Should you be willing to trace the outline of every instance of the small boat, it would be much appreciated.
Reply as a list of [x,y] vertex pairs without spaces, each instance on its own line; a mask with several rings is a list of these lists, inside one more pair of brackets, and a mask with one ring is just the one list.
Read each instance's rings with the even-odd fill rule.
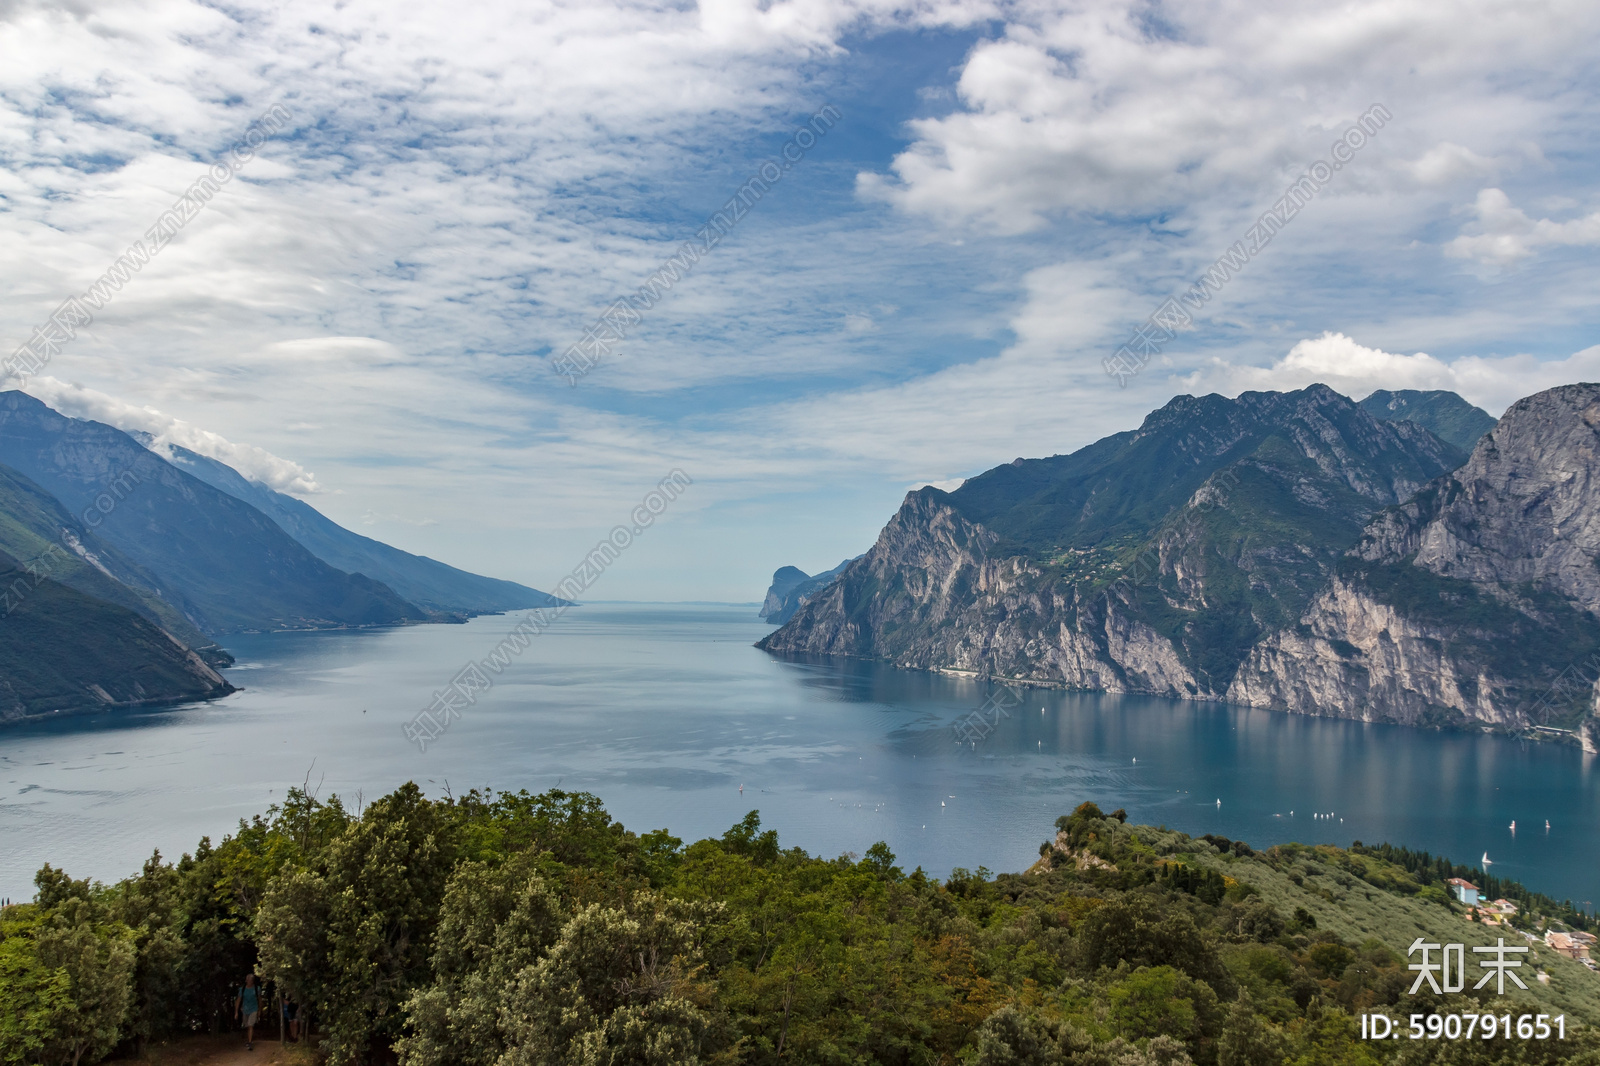
[[1485,868],[1493,864],[1489,858],[1486,851],[1483,854],[1481,861],[1482,866]]
[[1550,828],[1550,823],[1548,819],[1545,822],[1545,828],[1548,832]]
[[1516,829],[1516,823],[1514,819],[1509,826],[1511,832],[1514,833]]

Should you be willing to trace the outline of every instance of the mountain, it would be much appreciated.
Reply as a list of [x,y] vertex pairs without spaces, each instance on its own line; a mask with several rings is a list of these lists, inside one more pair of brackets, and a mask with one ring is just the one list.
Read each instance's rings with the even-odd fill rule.
[[212,637],[243,631],[378,625],[425,619],[426,613],[371,577],[343,572],[318,559],[258,509],[193,477],[156,456],[127,434],[101,423],[67,418],[22,392],[0,392],[0,462],[15,469],[54,498],[121,556],[152,576],[166,600],[196,628]]
[[564,605],[564,600],[514,582],[472,574],[427,557],[415,555],[345,529],[304,502],[247,479],[226,464],[174,445],[166,457],[178,468],[219,490],[258,509],[320,560],[343,571],[361,574],[384,583],[407,601],[432,611],[470,615]]
[[0,552],[0,588],[6,589],[0,622],[0,721],[12,721],[39,715],[187,701],[222,696],[235,690],[219,674],[170,634],[131,609],[101,600],[43,576],[13,557]]
[[1176,398],[1134,430],[1109,437],[1069,455],[1010,463],[969,480],[952,494],[929,487],[912,492],[871,549],[758,645],[772,652],[846,655],[884,660],[908,667],[1017,678],[1084,689],[1149,692],[1181,697],[1222,698],[1257,646],[1293,626],[1337,574],[1374,514],[1404,501],[1463,462],[1465,453],[1412,421],[1384,421],[1324,385],[1293,392]]
[[852,560],[846,559],[831,570],[812,576],[792,566],[785,566],[775,572],[758,617],[763,621],[780,625],[789,620],[800,606],[842,573]]
[[1480,437],[1491,429],[1496,421],[1491,415],[1452,392],[1440,390],[1430,391],[1404,390],[1395,391],[1379,390],[1360,402],[1361,406],[1375,417],[1383,420],[1415,422],[1464,451],[1471,451]]
[[1227,692],[1230,700],[1354,718],[1567,731],[1595,747],[1600,636],[1600,384],[1575,384],[1530,396],[1513,405],[1475,448],[1465,466],[1432,483],[1408,502],[1378,515],[1295,624],[1253,648]]
[[0,551],[35,571],[89,596],[132,610],[195,649],[212,666],[227,666],[233,658],[202,633],[168,601],[174,596],[152,574],[125,558],[39,486],[12,468],[0,466]]

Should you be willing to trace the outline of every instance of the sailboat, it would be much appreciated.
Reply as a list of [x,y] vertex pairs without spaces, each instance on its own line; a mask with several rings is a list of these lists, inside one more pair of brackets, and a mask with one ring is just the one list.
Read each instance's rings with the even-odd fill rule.
[[1516,827],[1516,823],[1514,819],[1510,824],[1509,828],[1512,833],[1515,833]]
[[1486,851],[1483,854],[1481,861],[1482,866],[1486,868],[1492,864],[1492,862],[1489,858]]

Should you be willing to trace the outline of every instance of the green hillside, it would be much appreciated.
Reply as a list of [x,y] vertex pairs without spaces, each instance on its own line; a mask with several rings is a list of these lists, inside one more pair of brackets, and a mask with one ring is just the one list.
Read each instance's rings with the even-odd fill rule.
[[194,654],[141,615],[43,577],[9,556],[0,555],[0,588],[6,589],[0,609],[0,720],[14,720],[41,714],[105,709],[115,705],[163,703],[225,695],[234,690]]
[[[1427,433],[1389,433],[1369,413],[1324,385],[1289,393],[1243,393],[1239,398],[1179,396],[1147,417],[1139,430],[1115,434],[1070,454],[1041,459],[1019,459],[967,480],[949,496],[962,515],[1001,536],[997,551],[1046,558],[1068,549],[1081,550],[1144,538],[1218,472],[1264,450],[1273,457],[1287,450],[1315,455],[1322,464],[1311,473],[1318,483],[1368,487],[1378,504],[1399,502],[1384,487],[1399,483],[1419,486],[1460,465],[1466,453]],[[1357,514],[1374,510],[1370,498]]]
[[1360,405],[1375,417],[1386,420],[1415,422],[1469,454],[1478,440],[1494,426],[1496,419],[1451,391],[1379,390],[1360,401]]
[[[1600,976],[1537,943],[1520,969],[1527,990],[1411,995],[1406,953],[1412,942],[1530,945],[1519,930],[1478,926],[1446,898],[1440,879],[1461,869],[1397,849],[1249,845],[1131,824],[1085,803],[1058,820],[1037,864],[1024,873],[955,870],[944,882],[899,867],[886,845],[830,860],[783,847],[754,811],[720,837],[686,845],[663,830],[636,835],[612,820],[593,796],[556,791],[428,799],[412,783],[354,813],[291,788],[284,804],[171,865],[155,855],[140,873],[108,889],[42,869],[37,901],[0,914],[0,1026],[16,1062],[92,1062],[119,1044],[227,1024],[217,1007],[252,965],[316,1019],[315,1041],[333,1066],[396,1061],[402,1066],[845,1063],[908,1066],[1230,1066],[1600,1062]],[[1563,1015],[1566,1040],[1362,1041],[1359,1017],[1423,1014]],[[1492,885],[1523,905],[1516,924],[1535,932],[1582,916],[1510,884]]]
[[87,595],[133,610],[159,625],[196,650],[212,665],[228,665],[233,659],[194,626],[160,594],[161,584],[152,574],[123,557],[120,552],[105,543],[42,488],[11,467],[0,465],[0,551]]
[[22,392],[0,392],[0,461],[26,476],[77,515],[104,506],[96,535],[173,591],[171,601],[197,628],[210,635],[266,630],[388,625],[425,619],[425,613],[367,575],[345,573],[322,562],[258,509],[179,470],[122,432],[102,423],[68,418]]

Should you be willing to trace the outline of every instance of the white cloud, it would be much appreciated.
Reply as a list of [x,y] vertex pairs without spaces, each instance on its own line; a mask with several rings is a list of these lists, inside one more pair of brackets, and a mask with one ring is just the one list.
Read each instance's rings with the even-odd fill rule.
[[1424,186],[1441,186],[1467,178],[1477,177],[1495,170],[1499,165],[1496,160],[1484,157],[1463,146],[1446,141],[1442,141],[1405,166],[1417,183]]
[[[1489,292],[1458,271],[1440,279],[1435,232],[1481,185],[1502,185],[1531,210],[1566,217],[1549,195],[1580,188],[1596,117],[1589,68],[1600,9],[1567,0],[1536,8],[1487,1],[1152,5],[1139,0],[704,0],[491,0],[475,6],[302,0],[133,0],[113,5],[0,0],[0,241],[0,337],[19,343],[69,293],[83,290],[267,104],[284,100],[296,118],[51,364],[61,403],[187,444],[283,487],[321,483],[329,516],[475,570],[547,584],[674,465],[697,479],[673,519],[727,507],[645,578],[659,594],[727,595],[735,560],[765,552],[781,532],[871,526],[909,481],[945,483],[1011,457],[1065,450],[1135,424],[1205,352],[1226,344],[1240,379],[1322,327],[1438,351],[1578,333],[1593,320],[1592,279],[1521,272]],[[638,284],[732,191],[787,125],[864,83],[866,61],[843,50],[893,27],[957,27],[982,35],[952,72],[945,52],[916,85],[891,85],[796,168],[577,390],[558,389],[543,356],[577,338],[600,309]],[[1208,317],[1122,391],[1099,362],[1168,293],[1182,290],[1349,120],[1379,100],[1396,115],[1329,190],[1206,308]],[[1461,383],[1471,360],[1379,355],[1375,383]],[[850,196],[856,170],[900,147],[881,132],[902,96],[924,110],[897,162],[859,185],[903,210]],[[1281,382],[1330,368],[1302,354]],[[769,497],[816,493],[802,515]],[[912,53],[934,35],[903,34],[888,45]],[[1486,363],[1485,395],[1511,387]]]
[[1600,7],[1575,0],[1535,8],[1503,0],[1363,0],[1333,6],[1314,0],[1265,5],[1246,0],[1155,7],[1135,0],[1019,3],[1000,37],[974,47],[959,76],[959,110],[911,123],[915,140],[891,165],[892,174],[863,173],[861,192],[948,223],[968,223],[999,234],[1039,229],[1053,214],[1194,212],[1209,201],[1254,203],[1317,159],[1330,160],[1331,142],[1374,103],[1386,104],[1396,119],[1364,147],[1342,187],[1432,185],[1484,173],[1498,155],[1521,156],[1528,139],[1574,121],[1574,110],[1593,114],[1594,100],[1570,98],[1569,86],[1583,79],[1600,31]]
[[278,491],[306,496],[321,491],[313,475],[299,465],[253,445],[235,443],[214,432],[190,424],[149,407],[138,407],[97,391],[44,376],[28,379],[24,391],[69,417],[103,422],[119,429],[151,434],[151,450],[161,451],[165,446],[175,445],[220,461],[252,480]]
[[1459,235],[1445,246],[1446,255],[1456,258],[1471,259],[1498,266],[1506,266],[1531,257],[1540,246],[1600,246],[1600,212],[1563,222],[1556,222],[1549,219],[1530,219],[1524,211],[1512,205],[1509,197],[1499,188],[1485,188],[1480,191],[1474,204],[1477,233]]
[[1191,392],[1217,392],[1233,396],[1245,391],[1294,390],[1319,382],[1358,400],[1379,389],[1450,390],[1497,416],[1519,398],[1562,384],[1600,380],[1600,346],[1589,347],[1561,360],[1540,360],[1525,354],[1505,356],[1468,356],[1446,362],[1425,353],[1399,354],[1365,346],[1340,333],[1327,332],[1298,342],[1281,358],[1268,367],[1234,365],[1216,358],[1208,366],[1176,380]]

